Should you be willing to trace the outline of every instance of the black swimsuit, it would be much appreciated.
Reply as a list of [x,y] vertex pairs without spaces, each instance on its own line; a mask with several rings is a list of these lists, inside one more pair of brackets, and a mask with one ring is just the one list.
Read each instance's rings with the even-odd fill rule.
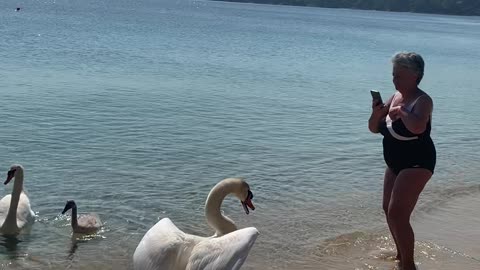
[[[436,152],[434,144],[430,136],[431,126],[431,116],[428,122],[425,131],[420,134],[414,134],[407,129],[400,118],[393,122],[387,114],[386,120],[380,123],[380,131],[383,136],[383,153],[386,164],[396,175],[402,170],[408,168],[423,168],[427,169],[433,173],[436,162]],[[411,112],[418,98],[406,108]],[[392,105],[395,98],[393,98]]]

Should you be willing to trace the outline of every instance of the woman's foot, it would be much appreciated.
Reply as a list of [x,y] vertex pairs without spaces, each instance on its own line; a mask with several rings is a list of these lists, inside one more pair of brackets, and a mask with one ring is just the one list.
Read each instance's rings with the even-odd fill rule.
[[394,269],[395,270],[402,270],[401,262],[400,261],[396,261],[396,263]]

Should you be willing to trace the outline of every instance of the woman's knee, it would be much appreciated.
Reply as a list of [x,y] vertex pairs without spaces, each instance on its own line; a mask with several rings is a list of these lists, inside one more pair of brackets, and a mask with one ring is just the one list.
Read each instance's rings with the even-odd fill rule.
[[408,209],[401,204],[399,203],[390,203],[390,204],[386,211],[387,217],[391,222],[396,223],[402,223],[409,222],[410,217],[411,213]]

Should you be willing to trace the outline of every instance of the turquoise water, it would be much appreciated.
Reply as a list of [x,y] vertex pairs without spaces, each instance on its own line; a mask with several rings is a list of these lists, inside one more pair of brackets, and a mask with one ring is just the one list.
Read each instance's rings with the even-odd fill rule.
[[[0,241],[0,261],[3,269],[130,269],[133,251],[145,232],[161,218],[168,216],[184,231],[204,235],[212,234],[203,218],[203,204],[211,187],[223,178],[240,176],[251,185],[257,210],[246,217],[238,201],[228,198],[223,210],[241,226],[255,226],[261,233],[245,265],[244,269],[391,269],[392,262],[375,255],[379,249],[392,247],[381,212],[382,175],[384,168],[380,137],[369,133],[367,123],[370,111],[370,88],[379,89],[384,97],[393,93],[389,57],[398,50],[413,50],[422,54],[426,61],[425,79],[420,86],[434,98],[433,136],[438,152],[437,170],[419,202],[414,222],[428,225],[429,215],[455,218],[461,210],[448,204],[453,200],[478,204],[479,178],[480,129],[477,124],[480,111],[478,64],[480,57],[480,18],[227,3],[203,1],[22,1],[22,11],[15,13],[16,1],[0,2],[0,91],[2,106],[0,121],[0,167],[6,172],[12,163],[21,163],[25,168],[25,183],[37,220],[30,234]],[[449,238],[419,235],[417,256],[424,269],[437,269],[454,262],[457,269],[479,269],[479,253],[468,240],[457,236],[461,234],[478,235],[478,228],[470,232],[461,231]],[[68,218],[60,215],[67,199],[75,199],[80,212],[98,212],[106,225],[99,237],[72,241]],[[8,185],[1,196],[12,191]],[[431,253],[439,264],[432,264]]]

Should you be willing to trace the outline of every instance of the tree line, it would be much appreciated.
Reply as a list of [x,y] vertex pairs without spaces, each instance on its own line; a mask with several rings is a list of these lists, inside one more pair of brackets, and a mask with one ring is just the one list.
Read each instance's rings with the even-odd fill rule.
[[216,0],[219,1],[242,2],[269,4],[291,5],[302,6],[340,8],[366,9],[387,11],[406,12],[430,13],[459,15],[480,15],[480,0]]

